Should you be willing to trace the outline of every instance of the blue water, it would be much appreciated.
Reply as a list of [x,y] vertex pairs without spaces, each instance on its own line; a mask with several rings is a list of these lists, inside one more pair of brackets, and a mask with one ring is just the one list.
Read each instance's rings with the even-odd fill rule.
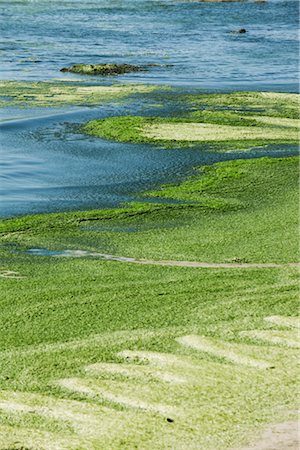
[[[122,62],[136,64],[159,64],[149,70],[119,77],[117,81],[173,85],[183,90],[192,89],[227,91],[242,89],[296,92],[298,88],[298,2],[293,0],[271,0],[266,3],[208,3],[148,0],[96,0],[90,1],[0,0],[1,19],[0,46],[2,79],[27,80],[43,80],[67,77],[58,69],[76,63]],[[163,150],[148,146],[121,144],[89,138],[76,133],[69,124],[80,123],[92,119],[121,113],[120,105],[112,105],[96,108],[30,109],[6,108],[2,113],[0,157],[0,217],[44,212],[107,207],[135,199],[142,190],[157,187],[161,182],[177,181],[192,173],[194,166],[237,156],[208,153],[202,150]],[[131,104],[124,113],[151,113],[141,105]],[[245,34],[229,33],[242,27],[249,31]],[[77,75],[66,74],[70,79],[88,79]],[[286,155],[297,151],[294,147],[285,150]],[[277,154],[281,149],[273,148],[271,154]],[[109,82],[99,76],[98,83]],[[260,156],[258,151],[247,156]]]
[[[2,77],[10,79],[45,79],[59,76],[59,69],[64,66],[80,62],[103,62],[152,63],[174,66],[154,68],[147,73],[137,73],[123,77],[129,81],[189,85],[196,85],[202,88],[213,87],[217,88],[232,87],[263,88],[290,90],[297,90],[298,24],[299,1],[289,0],[271,0],[266,3],[245,2],[239,3],[205,3],[170,0],[59,0],[31,0],[0,1],[2,20],[0,48],[3,67]],[[236,35],[227,33],[242,27],[249,31],[243,35]]]

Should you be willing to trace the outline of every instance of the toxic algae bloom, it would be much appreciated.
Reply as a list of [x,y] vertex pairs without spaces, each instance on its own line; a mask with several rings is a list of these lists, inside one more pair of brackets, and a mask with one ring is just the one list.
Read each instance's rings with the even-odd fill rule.
[[94,106],[117,99],[121,99],[134,94],[145,94],[153,91],[156,87],[141,85],[117,85],[105,86],[63,81],[37,82],[28,82],[0,81],[0,106],[43,107],[57,107],[66,105],[89,106]]
[[114,117],[102,120],[90,122],[83,127],[83,131],[89,134],[103,138],[129,142],[150,143],[168,147],[189,146],[204,144],[225,150],[244,149],[271,144],[293,144],[298,142],[299,136],[299,96],[295,94],[267,93],[246,93],[212,94],[185,96],[179,100],[185,103],[187,113],[177,117],[144,117],[132,116]]

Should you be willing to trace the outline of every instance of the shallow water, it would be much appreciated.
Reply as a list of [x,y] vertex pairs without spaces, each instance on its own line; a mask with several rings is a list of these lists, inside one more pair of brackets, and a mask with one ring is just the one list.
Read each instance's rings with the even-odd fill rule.
[[[77,62],[121,62],[141,64],[155,63],[161,66],[117,78],[123,82],[154,83],[209,90],[255,89],[297,91],[297,50],[298,46],[297,21],[298,2],[291,0],[272,0],[267,3],[207,3],[149,0],[95,0],[91,1],[1,0],[0,5],[2,16],[0,47],[3,79],[32,80],[43,80],[61,77],[60,68]],[[112,104],[94,108],[29,109],[7,108],[2,109],[0,157],[0,217],[46,212],[90,209],[108,207],[139,198],[142,191],[156,187],[162,183],[177,181],[193,173],[194,166],[231,158],[296,153],[296,147],[261,149],[245,154],[216,154],[201,150],[164,150],[151,146],[120,144],[82,136],[72,126],[93,119],[118,114],[157,114],[174,112],[176,105],[168,104],[163,110],[151,109],[146,100],[136,101],[128,105]],[[244,27],[250,31],[242,36],[227,32]],[[97,77],[99,83],[110,83],[116,80]],[[68,74],[69,79],[87,79],[79,76]]]
[[[146,200],[140,195],[143,191],[155,188],[162,183],[175,182],[193,173],[193,167],[201,165],[241,157],[256,157],[264,155],[280,155],[297,153],[297,146],[286,146],[285,150],[279,146],[257,149],[250,152],[214,153],[200,149],[163,149],[148,145],[116,143],[82,135],[73,127],[87,120],[102,117],[109,113],[106,107],[74,111],[66,110],[56,115],[47,115],[45,110],[43,116],[3,122],[0,127],[2,145],[0,147],[0,216],[5,217],[42,212],[49,212],[91,209],[116,206],[124,202]],[[109,110],[110,114],[120,113],[120,106],[116,105]]]

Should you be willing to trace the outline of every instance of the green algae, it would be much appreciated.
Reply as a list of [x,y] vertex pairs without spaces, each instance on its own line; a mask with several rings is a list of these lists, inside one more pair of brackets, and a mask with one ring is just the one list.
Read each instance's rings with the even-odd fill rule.
[[59,71],[64,72],[68,72],[86,75],[95,75],[108,76],[119,75],[134,72],[142,71],[144,69],[140,66],[127,64],[77,64],[67,68],[63,68]]
[[193,146],[203,143],[208,144],[219,150],[238,150],[271,144],[293,144],[298,142],[299,136],[299,96],[295,94],[238,92],[229,94],[205,94],[180,97],[180,101],[185,104],[186,112],[176,117],[156,117],[124,116],[92,121],[82,127],[83,132],[97,137],[125,142],[150,143],[168,147]]
[[[222,262],[235,257],[252,262],[287,262],[297,260],[298,200],[298,157],[264,158],[223,162],[199,168],[194,176],[179,184],[163,186],[160,190],[143,193],[144,197],[152,198],[152,202],[132,202],[119,208],[69,213],[43,214],[0,221],[0,233],[2,242],[15,242],[23,245],[53,249],[70,248],[82,248],[93,251],[103,249],[103,237],[110,242],[116,254],[135,257],[159,259],[203,260],[213,262]],[[82,231],[83,226],[111,228],[133,227],[142,229],[140,233],[96,232]],[[159,233],[157,226],[142,231],[147,224],[156,224],[161,228]]]
[[253,113],[258,112],[259,114],[278,117],[285,117],[299,119],[299,95],[290,93],[268,92],[232,92],[234,93],[203,94],[185,95],[184,100],[188,104],[197,110],[202,109],[214,111],[223,111],[224,109],[237,112],[237,111]]
[[[1,338],[2,342],[1,401],[0,447],[20,442],[29,447],[49,449],[49,435],[57,448],[154,448],[163,434],[167,447],[174,448],[174,440],[182,447],[228,450],[249,443],[249,437],[267,424],[295,419],[296,397],[297,350],[285,345],[253,339],[254,334],[278,332],[276,326],[266,322],[271,316],[295,322],[298,309],[298,285],[297,268],[288,267],[236,269],[198,269],[186,267],[147,266],[88,258],[62,258],[38,257],[20,251],[20,247],[3,247],[1,254],[1,267],[19,272],[23,279],[2,279]],[[297,261],[298,157],[228,161],[205,167],[182,183],[163,187],[148,196],[185,200],[181,204],[155,205],[144,202],[109,210],[43,215],[8,219],[1,222],[1,243],[19,244],[21,248],[86,249],[101,251],[104,239],[110,239],[113,254],[143,258],[205,261],[288,262]],[[223,348],[236,352],[243,358],[261,361],[273,369],[268,370],[247,366],[206,352],[187,349],[180,344],[183,336],[197,335]],[[163,382],[147,377],[145,372],[154,369],[150,359],[145,365],[138,351],[159,356],[165,365],[158,370],[183,378],[195,375],[191,382],[177,384],[166,377]],[[116,223],[123,226],[153,223],[161,226],[130,234],[112,231]],[[155,402],[173,407],[172,414],[163,415],[135,407],[139,399],[142,405]],[[239,208],[203,208],[202,199],[237,204]],[[61,380],[68,381],[70,387],[82,382],[83,392],[63,390]],[[83,225],[108,225],[110,231],[83,231]],[[132,377],[120,372],[125,368],[141,375]],[[91,372],[96,367],[121,370]],[[89,397],[84,394],[94,387],[97,394]],[[171,220],[177,225],[168,229],[164,226]],[[101,423],[100,436],[95,434],[99,428],[90,426]],[[111,398],[103,397],[102,392],[112,393]],[[129,399],[127,404],[117,402],[123,398]],[[128,353],[137,357],[132,362]],[[261,409],[262,397],[266,406]],[[128,433],[134,423],[134,432]],[[170,417],[175,424],[166,421]]]
[[5,81],[0,81],[0,107],[10,106],[31,107],[57,107],[66,105],[89,106],[94,106],[109,101],[126,97],[135,94],[144,94],[149,93],[157,88],[153,86],[137,85],[127,85],[115,84],[110,86],[92,85],[85,83],[73,83],[64,81],[42,82],[27,82]]

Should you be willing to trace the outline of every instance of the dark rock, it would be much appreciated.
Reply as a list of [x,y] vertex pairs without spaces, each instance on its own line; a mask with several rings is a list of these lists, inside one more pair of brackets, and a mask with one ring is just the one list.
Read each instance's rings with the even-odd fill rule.
[[244,34],[248,32],[245,28],[242,28],[237,30],[231,31],[227,32],[230,34]]

